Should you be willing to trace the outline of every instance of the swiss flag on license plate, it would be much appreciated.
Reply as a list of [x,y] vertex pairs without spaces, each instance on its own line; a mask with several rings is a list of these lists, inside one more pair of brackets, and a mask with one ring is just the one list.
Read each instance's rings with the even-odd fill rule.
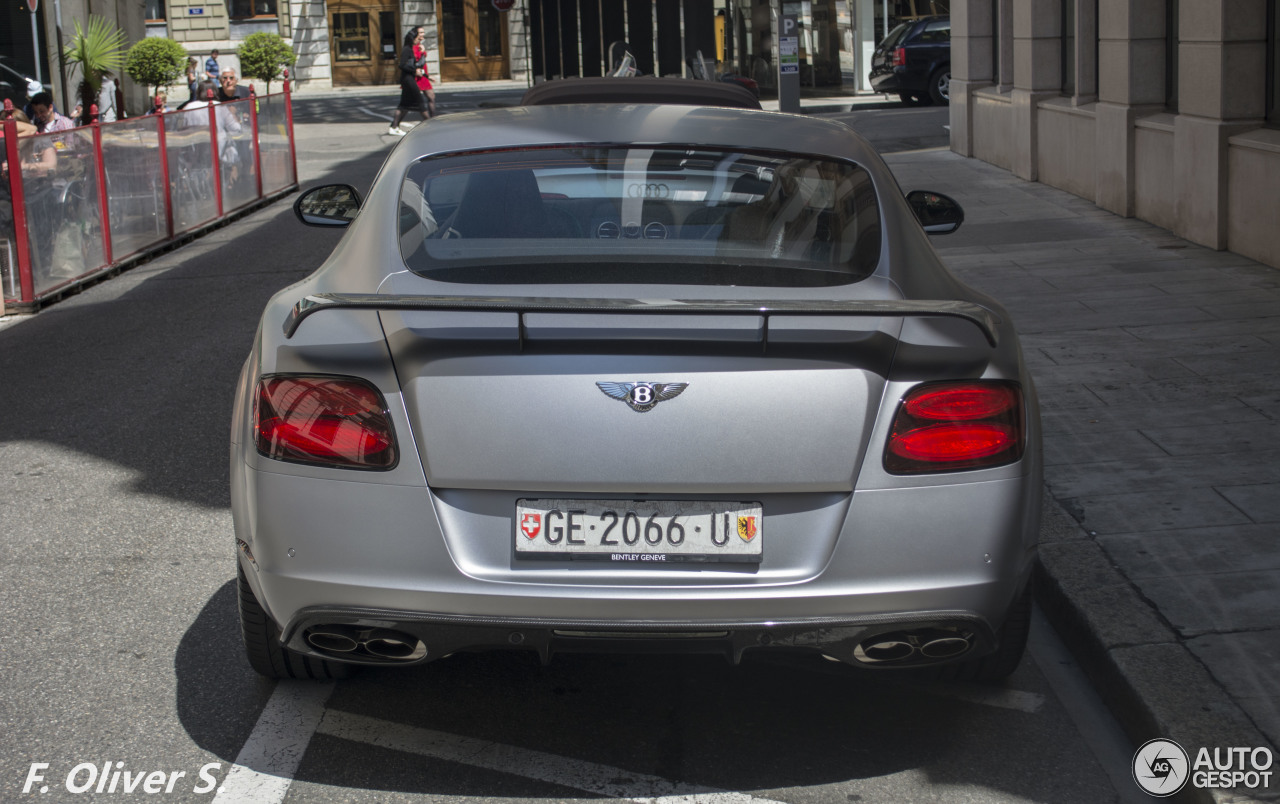
[[536,538],[541,531],[542,523],[542,513],[525,513],[522,517],[520,528],[526,537],[532,540]]

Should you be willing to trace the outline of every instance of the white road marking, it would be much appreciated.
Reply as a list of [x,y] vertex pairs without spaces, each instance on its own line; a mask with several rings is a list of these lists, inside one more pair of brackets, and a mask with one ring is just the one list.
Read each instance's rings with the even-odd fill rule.
[[771,804],[771,800],[714,788],[671,781],[658,777],[600,764],[567,758],[544,752],[404,725],[346,712],[329,710],[318,726],[318,733],[388,749],[500,772],[580,790],[596,795],[656,804]]
[[389,121],[393,118],[389,115],[376,112],[364,106],[356,106],[357,110],[376,118]]
[[286,795],[312,736],[325,715],[325,704],[334,687],[334,683],[279,682],[213,800],[214,804],[280,804]]

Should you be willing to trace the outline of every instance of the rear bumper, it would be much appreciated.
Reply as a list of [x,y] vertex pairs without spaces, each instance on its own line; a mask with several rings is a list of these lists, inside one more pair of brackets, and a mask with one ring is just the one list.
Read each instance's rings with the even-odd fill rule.
[[[765,499],[766,517],[777,516],[778,529],[766,534],[765,563],[750,568],[666,570],[518,561],[511,556],[513,493],[454,494],[453,506],[427,488],[311,478],[255,470],[235,464],[232,497],[242,566],[258,600],[281,628],[285,643],[294,650],[344,661],[378,664],[429,661],[460,650],[530,649],[546,658],[565,651],[715,652],[737,661],[746,650],[785,647],[811,649],[853,664],[855,647],[882,633],[944,629],[964,632],[967,657],[988,651],[1009,607],[1030,576],[1039,524],[1039,472],[976,483]],[[390,630],[422,643],[423,655],[408,651],[389,663],[356,647],[364,631]],[[338,627],[330,646],[348,646],[337,654],[316,652],[307,635],[319,626]]]
[[922,92],[926,90],[927,76],[914,76],[899,68],[891,71],[887,71],[877,74],[873,72],[869,79],[873,90],[878,93],[896,94],[902,92]]
[[[971,612],[946,611],[853,618],[810,618],[791,621],[681,621],[677,622],[573,620],[548,621],[514,617],[462,617],[455,615],[368,609],[315,607],[301,611],[282,631],[282,641],[295,652],[357,664],[421,664],[461,651],[528,650],[536,652],[545,664],[557,653],[586,652],[629,653],[717,653],[736,664],[748,650],[808,650],[865,669],[893,669],[936,664],[988,653],[996,648],[995,629],[981,616]],[[418,641],[397,658],[364,649],[367,638]],[[915,650],[889,660],[875,658],[864,649],[869,645],[915,641]],[[941,640],[964,647],[946,651],[947,655],[927,655],[929,640]],[[355,648],[343,643],[340,650],[325,649],[335,643],[334,636],[352,638]]]

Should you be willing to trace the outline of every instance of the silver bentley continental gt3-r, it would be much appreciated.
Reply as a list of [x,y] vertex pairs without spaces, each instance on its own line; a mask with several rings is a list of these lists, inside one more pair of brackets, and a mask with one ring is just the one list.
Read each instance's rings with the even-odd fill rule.
[[627,103],[529,106],[449,115],[419,127],[394,147],[364,200],[351,186],[315,187],[294,204],[304,223],[349,227],[331,256],[309,278],[278,293],[267,306],[237,386],[230,455],[242,629],[250,664],[264,676],[321,678],[343,675],[355,664],[410,665],[469,650],[600,651],[636,649],[721,653],[734,662],[754,650],[807,650],[868,670],[938,665],[940,675],[991,681],[1014,671],[1026,644],[1042,479],[1038,403],[1009,317],[995,301],[965,286],[943,267],[926,234],[954,231],[964,214],[946,195],[902,192],[876,152],[850,128],[832,121],[733,108]]

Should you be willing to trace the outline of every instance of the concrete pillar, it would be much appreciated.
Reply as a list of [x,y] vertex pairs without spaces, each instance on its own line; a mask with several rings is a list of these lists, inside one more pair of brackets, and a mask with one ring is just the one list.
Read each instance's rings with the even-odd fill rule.
[[871,90],[869,79],[872,55],[879,41],[877,37],[880,35],[876,28],[874,14],[874,0],[855,0],[854,13],[857,17],[856,29],[860,45],[858,55],[860,74],[860,78],[863,83],[862,89]]
[[1265,112],[1266,22],[1266,0],[1201,0],[1180,4],[1178,94],[1178,116],[1175,122],[1174,139],[1176,234],[1210,248],[1223,249],[1227,244],[1227,152],[1229,136],[1259,126]]
[[1014,86],[1011,95],[1013,138],[1012,172],[1020,178],[1035,181],[1038,176],[1037,128],[1038,116],[1037,105],[1041,100],[1058,95],[1061,87],[1061,0],[1013,0],[1013,50]]
[[952,71],[950,107],[950,148],[955,152],[968,157],[973,155],[973,129],[972,112],[974,101],[973,94],[976,90],[991,86],[994,67],[993,56],[992,7],[993,0],[955,0],[951,6],[952,38]]
[[1111,212],[1127,217],[1134,215],[1135,149],[1134,123],[1137,117],[1163,110],[1165,99],[1166,0],[1112,0],[1099,4],[1098,34],[1098,99],[1095,128],[1097,169],[1095,203]]

